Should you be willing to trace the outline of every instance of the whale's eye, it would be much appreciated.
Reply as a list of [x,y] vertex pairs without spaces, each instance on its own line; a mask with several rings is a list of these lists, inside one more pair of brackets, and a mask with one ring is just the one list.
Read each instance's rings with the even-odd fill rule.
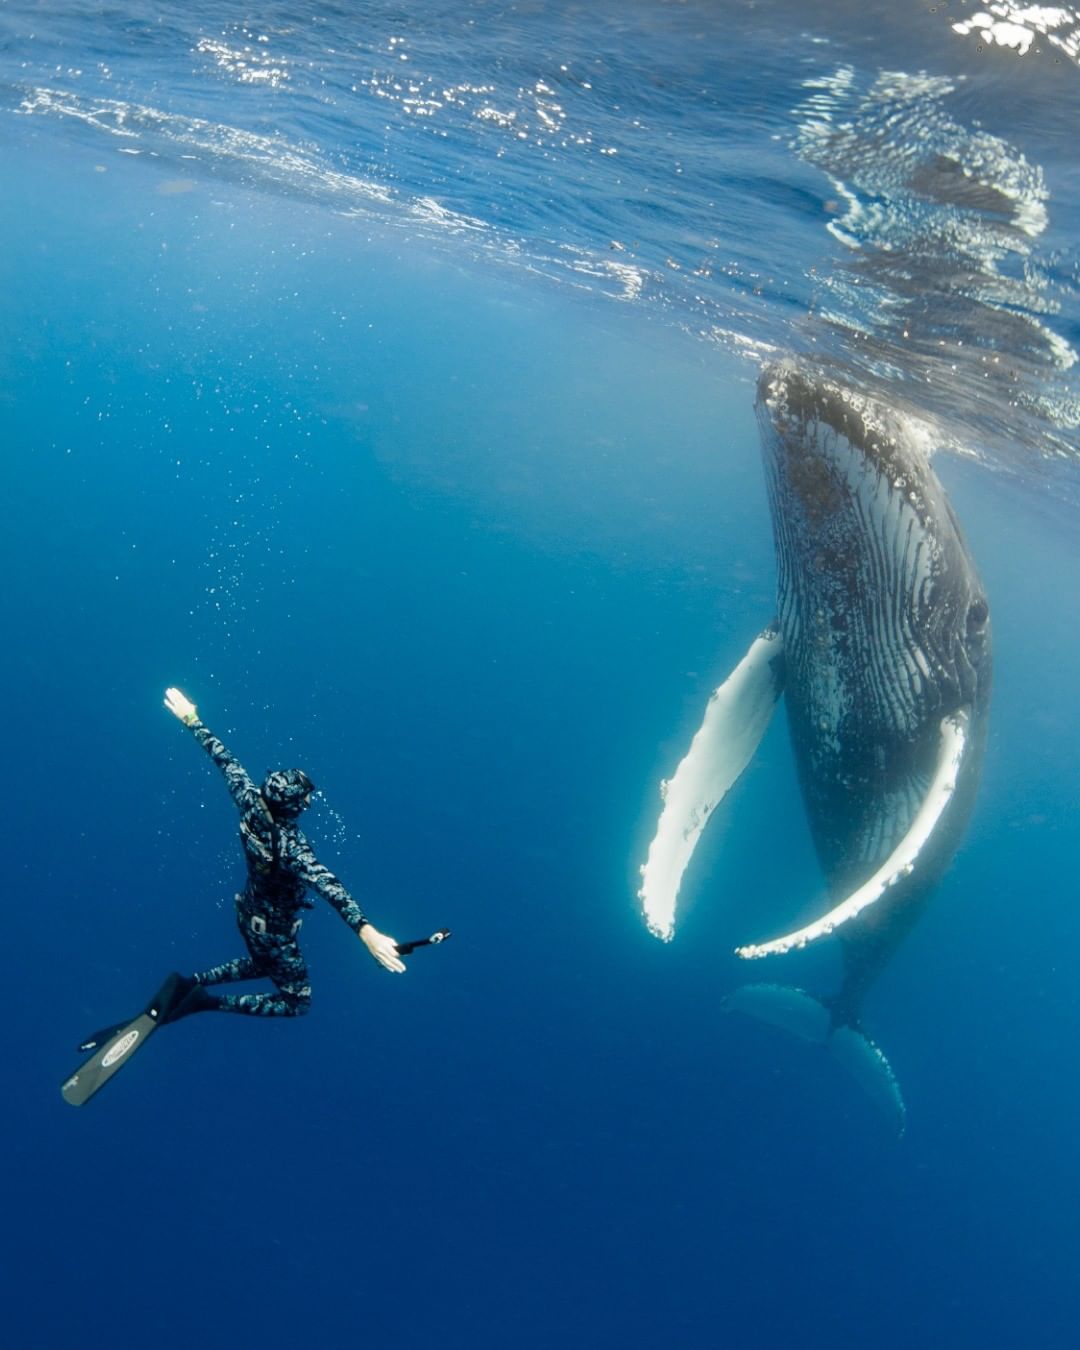
[[977,598],[969,607],[966,620],[967,634],[972,635],[981,631],[986,625],[989,615],[988,607],[985,601]]

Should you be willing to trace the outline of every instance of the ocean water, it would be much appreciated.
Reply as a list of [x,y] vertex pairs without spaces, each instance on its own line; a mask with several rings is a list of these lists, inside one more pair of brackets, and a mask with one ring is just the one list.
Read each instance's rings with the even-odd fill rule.
[[[1002,3],[445,3],[94,5],[10,0],[0,7],[0,346],[8,880],[5,1317],[12,1345],[135,1348],[392,1344],[409,1348],[1075,1346],[1078,1183],[1076,819],[1080,278],[1080,12]],[[866,1003],[866,1024],[903,1083],[909,1125],[902,1140],[826,1055],[722,1009],[745,975],[732,950],[820,907],[823,894],[781,717],[705,838],[685,884],[674,942],[647,933],[634,895],[660,798],[710,695],[773,614],[775,573],[752,398],[761,363],[793,351],[923,420],[994,609],[995,691],[987,759],[973,825],[930,907]],[[314,1009],[293,1023],[201,1016],[171,1027],[81,1111],[58,1095],[82,1034],[142,1006],[164,976],[239,955],[230,902],[241,873],[233,810],[210,764],[160,704],[175,683],[251,770],[301,763],[322,789],[307,832],[379,926],[404,940],[449,925],[453,940],[386,977],[325,905],[304,926]],[[765,977],[828,990],[839,963],[831,945],[782,958]]]

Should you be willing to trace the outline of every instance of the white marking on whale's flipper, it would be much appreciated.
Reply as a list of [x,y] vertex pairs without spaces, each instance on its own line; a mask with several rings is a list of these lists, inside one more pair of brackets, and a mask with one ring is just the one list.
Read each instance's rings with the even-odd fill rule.
[[760,1021],[779,1028],[813,1044],[825,1046],[902,1135],[906,1121],[906,1109],[898,1082],[884,1053],[859,1028],[848,1025],[833,1027],[830,1012],[826,1006],[801,989],[771,984],[756,984],[739,987],[724,1000],[724,1008],[751,1016]]
[[676,902],[682,876],[711,813],[742,773],[762,738],[782,690],[782,641],[778,633],[770,629],[758,637],[730,676],[711,696],[702,724],[672,778],[660,786],[664,804],[645,864],[641,868],[642,884],[638,892],[650,932],[666,941],[673,936]]
[[787,935],[765,943],[742,946],[736,949],[737,955],[745,959],[754,959],[803,947],[813,940],[829,934],[875,902],[895,883],[911,873],[919,855],[953,796],[967,739],[968,716],[963,710],[943,718],[937,766],[926,796],[907,833],[881,868],[851,895],[814,923]]

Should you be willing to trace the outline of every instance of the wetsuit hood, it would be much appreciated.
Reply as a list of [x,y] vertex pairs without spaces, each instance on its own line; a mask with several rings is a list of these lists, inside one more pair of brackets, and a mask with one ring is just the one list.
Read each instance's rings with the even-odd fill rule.
[[306,808],[316,788],[306,773],[298,769],[272,771],[267,776],[261,788],[261,795],[275,818],[296,818]]

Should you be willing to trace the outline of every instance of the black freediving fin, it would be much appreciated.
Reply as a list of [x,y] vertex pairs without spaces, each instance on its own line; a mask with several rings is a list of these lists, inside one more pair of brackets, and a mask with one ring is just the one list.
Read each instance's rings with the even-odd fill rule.
[[396,944],[396,950],[400,956],[408,955],[418,948],[431,945],[438,945],[451,936],[451,929],[441,929],[427,937],[407,942]]
[[724,1001],[726,1009],[741,1012],[791,1033],[806,1041],[826,1047],[890,1121],[899,1136],[903,1135],[906,1122],[906,1109],[898,1081],[884,1053],[859,1027],[847,1023],[836,1025],[831,1010],[823,1003],[799,988],[768,984],[753,984],[737,988]]
[[69,1104],[79,1106],[89,1100],[141,1047],[157,1027],[163,1024],[191,990],[195,981],[174,972],[165,981],[145,1009],[134,1018],[98,1032],[82,1043],[80,1049],[95,1049],[95,1053],[64,1082],[61,1089],[63,1097]]

